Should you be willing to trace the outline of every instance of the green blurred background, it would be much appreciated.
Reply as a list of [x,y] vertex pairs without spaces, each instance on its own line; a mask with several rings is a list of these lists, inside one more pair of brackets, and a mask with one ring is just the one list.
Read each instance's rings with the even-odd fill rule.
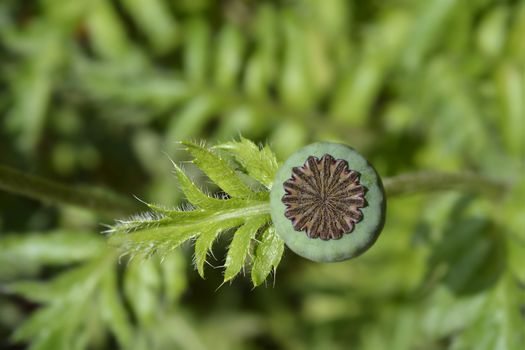
[[[174,206],[182,201],[167,154],[177,162],[188,160],[175,141],[186,139],[205,140],[211,144],[243,136],[258,142],[268,142],[281,160],[305,144],[325,139],[348,143],[365,155],[384,177],[417,170],[472,171],[513,183],[512,191],[497,200],[450,192],[417,195],[390,200],[385,230],[374,248],[358,259],[335,264],[310,263],[287,250],[276,275],[263,286],[252,290],[249,278],[239,277],[230,285],[221,286],[221,270],[208,267],[205,281],[193,271],[189,246],[161,262],[155,259],[120,263],[106,252],[101,223],[112,223],[114,217],[67,206],[51,206],[0,191],[0,348],[5,349],[200,349],[520,349],[525,342],[525,173],[525,2],[517,0],[397,0],[393,1],[295,0],[284,1],[141,0],[1,0],[0,5],[0,163],[67,184],[110,189],[130,198],[134,195],[151,202]],[[221,266],[229,238],[222,237],[211,264]],[[197,173],[191,175],[214,192],[207,180]]]

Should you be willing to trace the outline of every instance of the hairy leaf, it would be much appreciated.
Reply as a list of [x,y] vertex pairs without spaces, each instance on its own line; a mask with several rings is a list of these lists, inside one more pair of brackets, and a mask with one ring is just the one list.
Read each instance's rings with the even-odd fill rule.
[[231,280],[239,273],[244,265],[247,256],[250,248],[250,243],[255,236],[259,228],[271,219],[267,216],[259,216],[261,217],[256,217],[246,220],[245,224],[236,231],[230,245],[226,259],[224,277],[224,282]]
[[158,252],[162,253],[166,253],[176,248],[197,234],[201,228],[205,227],[205,225],[196,224],[191,226],[185,226],[179,227],[175,226],[159,227],[154,227],[147,229],[143,229],[128,233],[115,234],[110,237],[109,243],[118,246],[122,246],[124,251],[131,254],[141,253],[146,255],[150,255]]
[[233,154],[235,158],[246,170],[249,176],[250,176],[268,188],[271,188],[278,167],[278,163],[276,157],[267,145],[260,149],[258,146],[248,139],[241,137],[239,141],[231,141],[218,146],[217,147],[227,150]]
[[176,175],[182,190],[187,200],[193,205],[199,208],[211,210],[217,210],[231,208],[240,208],[244,203],[242,200],[234,198],[221,200],[221,199],[211,197],[202,192],[188,177],[182,170],[181,168],[174,164]]
[[242,223],[242,219],[238,218],[234,218],[232,219],[228,219],[207,227],[199,236],[196,242],[195,247],[195,263],[200,276],[204,278],[204,264],[206,261],[207,253],[211,248],[213,243],[216,238],[221,232],[238,225]]
[[[181,188],[190,205],[177,209],[170,209],[157,205],[146,203],[152,212],[137,215],[125,220],[120,220],[106,231],[110,236],[109,243],[120,247],[124,254],[149,256],[159,253],[164,259],[171,252],[186,241],[196,237],[194,260],[199,274],[204,278],[204,267],[208,253],[217,237],[220,233],[236,227],[240,227],[235,235],[226,258],[225,281],[233,279],[239,272],[244,264],[251,242],[259,228],[269,221],[269,191],[253,192],[227,162],[210,150],[192,143],[184,142],[189,151],[195,158],[195,162],[208,176],[233,197],[222,199],[209,196],[196,186],[180,167],[174,164],[175,172]],[[238,143],[228,143],[223,149],[238,160],[244,167],[250,177],[262,181],[267,185],[277,165],[275,157],[267,147],[262,150],[246,139]],[[282,255],[283,243],[274,235],[270,239],[266,233],[264,242],[258,252],[256,280],[260,283],[265,279],[271,269],[278,265],[280,259],[274,254]]]
[[269,226],[264,232],[261,238],[261,241],[257,247],[251,275],[254,286],[258,286],[263,283],[272,270],[275,270],[281,259],[284,249],[284,241],[277,235],[273,226]]
[[207,176],[223,190],[230,195],[234,197],[247,198],[255,196],[255,193],[245,184],[234,170],[228,165],[226,161],[221,158],[210,150],[190,142],[183,142],[182,144],[186,146],[188,151],[195,157],[194,162],[201,170],[205,172]]

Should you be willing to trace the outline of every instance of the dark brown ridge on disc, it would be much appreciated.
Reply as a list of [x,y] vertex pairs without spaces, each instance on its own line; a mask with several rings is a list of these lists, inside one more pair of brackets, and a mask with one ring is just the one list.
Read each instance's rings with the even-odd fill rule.
[[366,188],[360,184],[360,173],[350,169],[347,161],[342,159],[334,159],[330,154],[326,154],[320,158],[309,156],[303,166],[293,168],[291,177],[283,183],[285,194],[281,201],[286,205],[285,216],[291,221],[295,231],[304,231],[309,238],[319,238],[323,240],[339,239],[345,234],[351,233],[356,225],[363,217],[361,210],[366,204],[365,195]]

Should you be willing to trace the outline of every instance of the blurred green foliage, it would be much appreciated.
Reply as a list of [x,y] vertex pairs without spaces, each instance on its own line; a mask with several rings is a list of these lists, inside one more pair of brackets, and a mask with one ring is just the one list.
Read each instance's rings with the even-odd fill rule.
[[[100,186],[157,203],[176,206],[181,198],[166,152],[177,162],[187,160],[174,141],[193,138],[227,142],[240,134],[256,141],[267,142],[281,159],[310,141],[337,140],[351,145],[367,156],[383,177],[413,170],[473,171],[514,183],[512,190],[501,201],[452,193],[418,195],[389,201],[387,224],[376,246],[360,258],[339,264],[310,263],[286,251],[274,281],[253,291],[248,278],[240,278],[220,288],[221,272],[209,270],[204,281],[192,272],[190,251],[175,252],[162,261],[119,260],[100,235],[100,223],[110,223],[113,218],[65,206],[56,208],[0,192],[0,348],[17,349],[29,344],[34,349],[275,349],[520,349],[525,342],[524,306],[525,266],[525,2],[517,0],[398,0],[394,1],[294,0],[285,1],[137,0],[3,0],[0,4],[0,162],[67,183]],[[216,191],[195,168],[187,167],[191,178]],[[230,242],[220,238],[216,256],[220,258]],[[223,259],[209,262],[220,267]]]

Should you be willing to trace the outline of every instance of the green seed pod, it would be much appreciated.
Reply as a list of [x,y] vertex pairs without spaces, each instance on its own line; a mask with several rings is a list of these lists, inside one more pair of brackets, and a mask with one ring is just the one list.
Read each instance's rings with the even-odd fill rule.
[[340,261],[352,258],[366,251],[376,240],[384,225],[386,209],[386,199],[380,177],[368,161],[353,149],[343,144],[321,142],[306,146],[289,157],[278,171],[271,192],[271,216],[277,232],[292,251],[313,261],[324,262]]

